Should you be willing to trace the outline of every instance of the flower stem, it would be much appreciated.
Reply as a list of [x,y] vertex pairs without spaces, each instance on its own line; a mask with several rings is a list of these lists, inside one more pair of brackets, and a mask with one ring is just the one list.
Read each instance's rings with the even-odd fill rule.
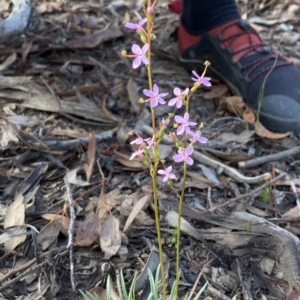
[[180,231],[181,225],[181,220],[182,212],[183,202],[185,191],[186,180],[187,172],[187,165],[188,164],[184,163],[183,174],[183,180],[180,198],[179,200],[178,215],[177,234],[177,239],[176,243],[177,247],[176,252],[176,287],[175,294],[176,298],[174,299],[177,299],[178,293],[178,288],[180,276],[180,237],[181,229]]
[[[154,162],[152,168],[152,175],[151,173],[152,178],[153,196],[155,216],[156,229],[157,235],[159,254],[161,274],[163,294],[163,300],[167,300],[167,296],[164,266],[163,251],[161,233],[160,226],[159,211],[159,207],[157,193],[157,175],[159,160],[158,158],[154,158]],[[149,91],[153,89],[152,75],[151,58],[151,39],[153,23],[151,19],[151,15],[147,13],[147,40],[149,47],[147,54],[147,56],[149,63],[147,66],[147,71],[149,87]],[[155,122],[155,112],[154,108],[151,108],[151,115],[153,135],[153,139],[155,143],[155,147],[157,147],[156,125]],[[148,7],[152,6],[151,5],[151,0],[148,0]]]
[[165,278],[164,266],[163,251],[161,233],[160,229],[159,208],[157,193],[157,170],[158,162],[155,162],[152,177],[153,194],[154,204],[155,217],[156,229],[158,242],[159,254],[160,264],[162,283],[163,295],[163,299],[167,299],[166,285]]

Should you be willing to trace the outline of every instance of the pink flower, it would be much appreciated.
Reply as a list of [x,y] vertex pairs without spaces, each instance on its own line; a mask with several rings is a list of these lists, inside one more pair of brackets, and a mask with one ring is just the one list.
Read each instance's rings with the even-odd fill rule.
[[133,44],[132,47],[132,52],[135,54],[130,56],[135,58],[133,61],[132,65],[133,69],[135,69],[139,67],[142,62],[146,65],[150,64],[149,63],[148,58],[144,55],[147,53],[149,46],[150,45],[146,44],[141,48],[137,44]]
[[164,170],[160,169],[162,170],[158,170],[158,174],[163,175],[164,175],[163,182],[168,181],[166,180],[176,179],[176,177],[174,173],[172,173],[172,166],[170,166]]
[[153,107],[159,106],[157,105],[159,104],[164,104],[166,103],[164,99],[162,98],[164,97],[169,94],[167,93],[159,93],[159,89],[157,85],[155,83],[153,86],[153,91],[145,89],[143,91],[144,95],[150,98],[145,101],[150,102],[150,106]]
[[189,115],[186,111],[183,118],[181,116],[177,115],[175,117],[175,121],[180,125],[177,129],[177,135],[180,135],[184,133],[184,132],[189,133],[190,129],[190,126],[194,126],[198,123],[194,122],[189,122]]
[[147,10],[146,10],[148,14],[153,15],[154,15],[154,5],[156,4],[156,0],[150,7],[147,7]]
[[130,29],[136,30],[138,32],[142,30],[143,29],[143,25],[147,22],[147,18],[144,19],[137,23],[132,23],[128,22],[125,24],[125,28],[126,27]]
[[181,162],[183,161],[187,163],[188,165],[192,165],[194,162],[194,160],[189,156],[193,153],[194,149],[192,146],[189,146],[185,149],[181,150],[179,149],[177,154],[173,156],[173,160],[176,162]]
[[166,120],[163,118],[162,117],[161,126],[164,128],[166,128],[170,121],[171,120],[167,119]]
[[157,144],[151,139],[149,138],[145,140],[148,145],[146,148],[148,149],[152,148]]
[[182,92],[179,88],[175,87],[173,92],[176,97],[171,99],[168,104],[170,106],[174,106],[176,103],[176,106],[178,109],[182,107],[183,101],[184,97],[185,98],[189,91],[189,89],[187,88],[183,91]]
[[139,137],[137,138],[130,143],[131,144],[135,144],[140,145],[145,141],[142,137]]
[[200,130],[199,130],[195,132],[190,131],[189,134],[192,137],[188,140],[194,143],[198,142],[203,144],[207,143],[208,139],[204,137],[200,136],[202,135]]
[[211,85],[211,83],[209,81],[212,79],[208,77],[203,77],[198,75],[195,71],[192,71],[192,72],[195,77],[192,77],[192,80],[199,83],[200,84],[204,85],[205,86],[210,87]]
[[130,160],[134,159],[137,155],[138,157],[142,158],[144,153],[143,149],[139,149],[133,153],[132,154],[130,158],[128,159]]

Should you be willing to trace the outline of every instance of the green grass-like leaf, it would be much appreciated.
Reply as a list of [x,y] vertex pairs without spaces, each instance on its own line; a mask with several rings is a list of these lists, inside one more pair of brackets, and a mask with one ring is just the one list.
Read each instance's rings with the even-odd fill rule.
[[[147,300],[163,300],[161,293],[161,286],[162,286],[160,274],[160,267],[158,267],[156,271],[155,278],[152,273],[148,268],[149,280],[150,284],[151,292]],[[135,300],[135,287],[137,274],[135,274],[128,292],[126,287],[125,280],[122,272],[120,272],[120,280],[122,292],[122,298],[125,300]],[[194,297],[191,297],[189,293],[184,297],[184,300],[198,300],[204,291],[207,285],[207,282],[197,293]],[[80,291],[85,300],[102,300],[98,295],[87,292]],[[107,300],[112,300],[111,291],[111,279],[108,275],[107,282],[106,290],[107,296]],[[170,293],[167,298],[169,300],[176,300],[175,294],[176,292],[176,283],[174,280]],[[210,300],[210,297],[207,297],[203,300]]]

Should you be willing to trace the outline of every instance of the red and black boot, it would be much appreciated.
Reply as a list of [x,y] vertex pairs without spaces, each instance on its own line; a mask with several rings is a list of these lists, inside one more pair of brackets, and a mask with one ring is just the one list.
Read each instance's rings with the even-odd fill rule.
[[[263,41],[247,21],[242,20],[239,16],[233,0],[209,1],[214,4],[205,3],[208,1],[184,0],[183,9],[179,31],[179,60],[187,70],[203,70],[203,64],[207,59],[211,64],[210,69],[211,75],[226,83],[234,94],[243,97],[245,103],[256,111],[260,104],[259,119],[267,128],[275,132],[283,132],[292,131],[296,133],[300,133],[300,70],[294,66],[287,60],[276,53],[267,45]],[[176,1],[170,4],[172,10],[180,11],[180,2]],[[217,1],[221,3],[217,7],[205,8],[210,5],[217,5]],[[206,8],[208,13],[204,14]]]

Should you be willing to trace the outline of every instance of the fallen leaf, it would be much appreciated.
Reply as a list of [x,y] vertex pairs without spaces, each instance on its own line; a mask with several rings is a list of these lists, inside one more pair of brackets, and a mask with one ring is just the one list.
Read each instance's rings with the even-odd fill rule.
[[[4,219],[4,228],[12,227],[16,226],[23,225],[25,220],[25,205],[23,202],[24,198],[22,194],[18,194],[13,202],[8,206],[5,218]],[[4,245],[6,249],[12,251],[20,244],[25,241],[26,237],[26,235],[22,235],[15,237],[14,237],[6,241],[5,241]],[[22,231],[26,234],[26,229],[25,227]]]
[[0,71],[4,71],[6,69],[12,64],[16,61],[17,57],[17,54],[14,52],[7,57],[6,58],[0,65]]
[[295,206],[283,214],[282,215],[283,220],[285,218],[299,219],[298,218],[300,217],[300,213],[299,208],[297,205]]
[[243,112],[245,108],[245,104],[242,98],[243,97],[236,96],[232,96],[230,97],[221,97],[220,100],[220,105],[222,108],[227,110],[228,112],[242,116],[242,112]]
[[112,256],[116,254],[121,246],[121,236],[119,228],[119,223],[117,219],[112,215],[109,215],[107,219],[104,221],[102,229],[100,236],[100,245],[102,250],[105,253],[104,258],[106,260],[110,259]]
[[245,130],[240,133],[241,134],[236,134],[229,132],[225,132],[219,135],[218,138],[218,139],[224,143],[233,142],[244,143],[250,140],[250,138],[254,135],[255,131],[253,130]]
[[212,154],[216,157],[226,161],[233,162],[239,162],[249,160],[254,158],[256,156],[246,154],[241,150],[240,149],[236,152],[228,153],[221,151],[213,149],[206,148],[205,151]]
[[107,215],[112,208],[115,208],[121,205],[124,199],[124,195],[122,192],[122,195],[120,189],[116,188],[111,191],[105,194],[104,197],[104,202],[101,198],[101,195],[98,201],[100,201],[100,202],[97,209],[98,211],[98,217],[100,221],[101,224],[105,218],[106,220]]
[[114,151],[115,156],[116,154],[115,160],[117,161],[124,166],[134,170],[146,169],[146,167],[141,161],[137,159],[129,160],[130,156],[119,152],[118,151]]
[[105,30],[104,30],[90,34],[83,35],[83,36],[77,39],[71,40],[66,42],[65,44],[67,47],[85,49],[89,49],[97,47],[100,44],[107,41],[123,36],[123,33],[118,29],[114,28],[110,28]]
[[126,126],[127,121],[125,120],[118,124],[116,138],[117,136],[117,140],[120,145],[124,145],[128,139],[129,137],[128,130]]
[[55,220],[49,223],[41,229],[41,230],[37,236],[37,241],[41,246],[42,250],[46,250],[51,244],[55,242],[60,232],[62,225],[62,219],[55,219]]
[[200,164],[196,165],[201,168],[202,172],[209,182],[213,185],[221,185],[221,182],[218,180],[216,172],[213,168],[206,167],[205,165]]
[[248,122],[248,123],[253,124],[255,123],[257,119],[256,114],[253,110],[248,107],[245,107],[245,109],[242,114],[243,119]]
[[139,103],[139,96],[137,92],[138,90],[137,84],[135,82],[132,77],[128,80],[126,88],[129,100],[131,104],[131,109],[132,113],[137,114],[139,113],[141,109],[141,105]]
[[77,233],[75,241],[75,245],[85,247],[89,246],[99,237],[100,227],[99,219],[98,215],[94,214],[85,219],[81,225]]
[[131,211],[128,217],[124,226],[123,232],[126,232],[136,217],[141,211],[146,204],[150,205],[149,204],[151,198],[151,194],[147,194],[138,201],[136,202]]
[[225,95],[228,91],[228,89],[227,85],[223,84],[216,84],[218,85],[213,85],[210,90],[210,91],[204,93],[203,98],[207,100],[209,100],[213,99],[218,98]]
[[89,291],[89,294],[94,296],[93,297],[91,296],[88,298],[87,299],[93,299],[95,297],[95,295],[99,297],[99,299],[103,299],[103,300],[107,299],[107,293],[105,289],[101,287],[97,286],[93,288]]
[[[49,221],[53,221],[58,219],[61,220],[61,233],[68,237],[69,235],[70,219],[69,217],[64,216],[56,214],[43,214],[42,217],[43,218]],[[75,221],[75,232],[77,232],[82,223],[81,221]]]
[[65,176],[67,180],[70,184],[72,184],[80,186],[87,186],[92,184],[88,182],[83,180],[81,176],[77,176],[77,172],[82,168],[78,167],[74,169],[67,172],[66,176]]
[[[6,243],[5,242],[15,238],[16,237],[24,236],[26,239],[26,228],[25,228],[22,226],[14,226],[16,227],[9,228],[6,230],[1,234],[0,235],[0,244]],[[1,300],[1,297],[0,299]]]
[[92,174],[95,161],[96,149],[96,145],[95,132],[91,132],[89,136],[88,149],[87,155],[88,161],[84,166],[84,168],[86,175],[87,180],[89,183],[90,177]]
[[285,133],[274,133],[265,128],[260,122],[256,122],[255,125],[255,131],[257,135],[264,138],[275,139],[281,139],[286,137],[289,136],[290,133],[289,132]]

